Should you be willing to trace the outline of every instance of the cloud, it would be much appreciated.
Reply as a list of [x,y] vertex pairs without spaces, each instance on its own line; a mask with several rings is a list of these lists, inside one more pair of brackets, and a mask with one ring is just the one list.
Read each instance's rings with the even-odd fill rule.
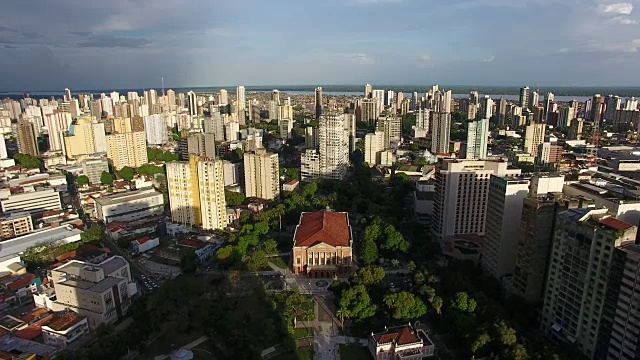
[[38,33],[34,32],[23,32],[21,33],[20,33],[23,37],[29,39],[33,39],[41,37],[42,36]]
[[627,25],[639,24],[638,23],[638,21],[634,19],[627,17],[622,16],[618,16],[611,19],[611,20],[620,24]]
[[429,54],[418,54],[416,57],[417,61],[421,63],[427,63],[431,61],[432,59],[431,55]]
[[69,31],[68,33],[73,35],[82,36],[89,36],[93,35],[93,32],[85,31]]
[[607,55],[634,54],[640,52],[640,39],[633,39],[635,40],[615,43],[602,43],[590,42],[579,45],[575,47],[561,48],[557,53],[564,54],[609,54]]
[[602,4],[598,6],[598,10],[603,13],[619,14],[623,15],[627,15],[631,14],[634,6],[630,3],[615,3],[613,4]]
[[483,62],[487,63],[492,62],[495,60],[495,57],[496,56],[492,55],[486,58],[481,59],[480,61]]
[[347,59],[351,62],[356,64],[365,65],[372,64],[374,63],[373,59],[366,54],[362,53],[358,53],[354,54],[351,54],[347,55]]
[[100,35],[98,36],[92,36],[86,41],[77,44],[78,47],[112,48],[138,48],[142,47],[151,43],[151,41],[147,39],[141,38],[119,37],[114,36],[110,35]]

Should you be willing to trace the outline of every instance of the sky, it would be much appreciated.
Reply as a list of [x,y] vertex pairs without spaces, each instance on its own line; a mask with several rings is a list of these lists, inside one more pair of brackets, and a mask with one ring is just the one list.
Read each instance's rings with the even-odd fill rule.
[[72,89],[113,89],[159,87],[163,76],[166,87],[258,85],[405,84],[428,84],[518,86],[640,86],[640,0],[449,0],[207,0],[10,0],[4,2],[0,14],[0,90],[24,91]]

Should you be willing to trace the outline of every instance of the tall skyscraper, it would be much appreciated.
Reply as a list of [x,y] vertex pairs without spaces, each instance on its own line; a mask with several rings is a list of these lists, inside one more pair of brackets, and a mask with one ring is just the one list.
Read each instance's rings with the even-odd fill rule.
[[45,121],[45,126],[47,127],[49,138],[49,151],[55,152],[63,150],[64,146],[63,132],[67,130],[71,124],[72,121],[71,116],[69,113],[62,112],[56,109],[54,112],[46,115],[44,119]]
[[375,123],[380,113],[379,109],[379,105],[375,99],[368,99],[360,102],[356,110],[356,115],[357,121],[366,123],[370,126],[375,126]]
[[245,192],[247,197],[253,197],[270,200],[275,199],[279,196],[280,192],[279,181],[279,167],[278,154],[272,153],[267,153],[265,149],[258,149],[253,153],[244,153],[244,166]]
[[226,204],[224,188],[223,162],[207,157],[201,157],[191,154],[188,162],[170,162],[166,164],[168,186],[172,221],[186,225],[199,226],[206,230],[223,229],[226,225]]
[[[113,165],[114,169],[119,170],[126,166],[136,168],[148,162],[146,142],[146,136],[144,128],[144,119],[136,116],[135,118],[115,119],[114,123],[115,127],[115,132],[110,135],[106,136],[107,150],[107,156]],[[134,128],[139,131],[133,131]]]
[[471,159],[482,160],[487,158],[487,150],[489,130],[489,119],[485,118],[468,122],[467,133],[466,155],[464,159]]
[[19,153],[24,154],[35,156],[39,156],[37,137],[35,128],[33,123],[25,120],[19,120],[16,125],[17,129],[17,142]]
[[545,104],[546,102],[545,109],[545,122],[548,123],[549,121],[549,115],[552,111],[551,108],[554,101],[555,96],[552,92],[548,92],[545,97]]
[[543,305],[541,321],[542,330],[550,337],[561,343],[573,344],[581,353],[589,358],[594,358],[597,336],[605,306],[605,298],[610,280],[614,281],[610,271],[615,248],[635,243],[637,227],[610,215],[607,209],[568,209],[557,216]]
[[381,113],[384,109],[384,103],[385,91],[381,89],[376,89],[372,90],[372,97],[376,102],[378,110]]
[[609,285],[606,294],[594,358],[599,359],[638,359],[640,354],[640,340],[638,336],[638,324],[640,324],[640,315],[637,310],[637,304],[640,304],[640,245],[631,244],[621,246],[614,250],[609,276]]
[[449,153],[449,146],[451,123],[451,114],[444,112],[432,112],[432,135],[431,152],[434,154],[445,154]]
[[169,117],[167,113],[160,114],[156,114],[147,116],[144,117],[144,126],[147,142],[148,144],[153,145],[161,145],[165,144],[168,140],[168,117]]
[[3,134],[1,135],[0,136],[0,159],[4,159],[8,158],[8,156],[4,134]]
[[192,91],[189,91],[187,94],[188,105],[189,115],[192,116],[197,116],[198,114],[197,98],[196,94]]
[[176,105],[176,100],[175,91],[171,89],[169,89],[166,94],[167,98],[167,102],[168,104],[169,110],[173,109]]
[[507,111],[508,101],[502,97],[501,97],[498,103],[497,102],[496,110],[498,118],[498,122],[497,120],[498,125],[504,125],[506,121],[507,117]]
[[214,158],[216,157],[216,152],[215,135],[206,133],[198,133],[190,135],[187,139],[187,154],[185,154],[184,158],[188,158],[188,155],[195,155],[203,157]]
[[388,116],[379,118],[376,125],[377,130],[383,132],[384,136],[384,148],[390,148],[392,143],[397,143],[401,142],[402,130],[402,118],[395,116]]
[[66,88],[64,90],[64,95],[63,99],[65,102],[69,102],[72,98],[71,92],[70,89]]
[[595,94],[597,95],[594,95],[591,102],[591,106],[588,113],[589,113],[589,119],[593,121],[595,125],[596,124],[599,124],[603,110],[604,106],[603,105],[603,99],[601,95],[599,94]]
[[311,149],[306,150],[301,157],[301,170],[302,180],[309,180],[319,178],[324,178],[340,180],[344,179],[347,173],[349,165],[349,135],[345,130],[345,114],[338,115],[331,113],[327,113],[322,115],[319,122],[318,135],[318,151]]
[[491,119],[492,115],[493,117],[493,112],[494,102],[487,94],[482,100],[481,107],[482,111],[481,116],[486,119]]
[[280,94],[279,90],[275,89],[272,92],[271,100],[275,103],[276,106],[278,106],[281,104],[280,101]]
[[367,83],[365,86],[364,93],[364,97],[367,98],[371,98],[372,94],[372,89],[373,91],[372,85]]
[[613,121],[616,115],[616,111],[622,109],[622,102],[620,97],[612,95],[607,95],[604,100],[605,107],[604,118],[608,121]]
[[539,91],[537,90],[532,93],[531,94],[529,105],[529,108],[532,109],[537,106],[539,105]]
[[452,235],[463,234],[474,234],[483,235],[485,231],[485,222],[488,192],[491,175],[504,176],[504,175],[513,176],[520,174],[520,169],[508,169],[507,161],[486,160],[482,161],[468,160],[457,160],[445,159],[441,168],[437,170],[435,190],[434,209],[432,220],[432,231],[439,240]]
[[315,116],[317,120],[319,120],[323,112],[323,103],[322,88],[318,86],[315,90]]
[[228,95],[227,90],[223,89],[220,89],[219,94],[219,104],[227,104],[228,102]]
[[532,155],[537,156],[538,150],[539,145],[543,143],[546,129],[546,124],[534,123],[526,127],[524,147],[524,151]]
[[374,133],[369,133],[365,135],[365,157],[364,161],[371,167],[375,166],[378,162],[378,156],[379,152],[385,149],[385,135],[383,131],[377,131]]
[[238,86],[236,89],[236,95],[237,105],[239,109],[243,109],[244,110],[246,106],[245,87],[243,86]]
[[529,104],[530,92],[530,88],[528,87],[524,87],[520,89],[519,105],[522,109],[526,109],[529,108],[530,102]]
[[431,117],[433,112],[429,109],[419,109],[415,112],[416,120],[416,126],[415,124],[416,129],[420,129],[425,130],[425,134],[429,132],[431,127],[430,122]]

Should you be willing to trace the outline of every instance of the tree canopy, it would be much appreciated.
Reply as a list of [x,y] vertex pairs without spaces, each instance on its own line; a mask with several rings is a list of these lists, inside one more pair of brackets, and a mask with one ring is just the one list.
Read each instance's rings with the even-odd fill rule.
[[353,274],[352,279],[353,284],[362,284],[367,286],[377,284],[381,282],[384,278],[384,271],[382,267],[378,266],[367,266],[358,269],[356,273]]
[[109,172],[103,171],[101,175],[101,176],[100,180],[103,185],[109,185],[113,183],[114,179],[112,175]]
[[225,197],[227,206],[239,206],[243,204],[245,200],[245,195],[243,194],[244,193],[225,190]]
[[175,161],[179,160],[179,155],[173,153],[169,151],[164,151],[159,149],[151,148],[147,148],[147,152],[148,160],[151,161],[165,161],[163,162]]
[[384,297],[384,302],[394,319],[404,321],[414,320],[424,315],[427,311],[427,307],[420,299],[410,292],[404,291],[398,293],[388,294]]
[[81,175],[76,179],[76,183],[78,187],[82,187],[82,186],[90,184],[89,183],[89,178],[85,175]]
[[137,172],[141,175],[145,175],[154,178],[156,174],[164,174],[164,169],[161,167],[150,164],[144,164],[137,169]]
[[343,290],[340,297],[339,304],[339,308],[347,311],[350,318],[357,320],[362,320],[370,317],[374,315],[376,311],[376,306],[372,303],[366,288],[364,285],[356,285],[356,286]]
[[16,153],[13,157],[14,160],[20,165],[26,168],[32,169],[36,169],[41,167],[42,163],[42,161],[37,157],[27,154]]
[[117,172],[117,175],[126,181],[130,181],[133,179],[135,172],[133,168],[126,166],[125,166]]
[[104,232],[104,230],[100,227],[96,225],[94,225],[89,229],[85,231],[80,235],[82,243],[98,243],[102,240]]

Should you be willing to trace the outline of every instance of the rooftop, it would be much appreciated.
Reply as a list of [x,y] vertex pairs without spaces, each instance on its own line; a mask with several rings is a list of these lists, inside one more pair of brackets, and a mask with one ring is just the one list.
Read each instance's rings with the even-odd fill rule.
[[319,243],[324,243],[333,246],[350,246],[351,234],[348,221],[348,214],[345,212],[333,212],[321,211],[319,212],[312,212],[302,213],[299,225],[297,226],[294,239],[295,246],[312,246]]
[[632,225],[617,219],[613,217],[607,217],[599,221],[600,223],[617,231],[624,231],[634,226]]
[[55,319],[45,326],[55,331],[65,331],[86,318],[73,312],[69,311],[67,312],[61,312],[55,314]]
[[144,199],[149,197],[161,195],[162,194],[152,189],[147,189],[145,190],[131,191],[113,195],[109,196],[101,197],[95,199],[95,202],[102,206],[106,206],[119,204],[131,201],[139,200]]
[[47,356],[55,352],[58,349],[55,347],[32,341],[18,338],[10,335],[4,335],[0,340],[0,350],[16,354],[25,353],[37,354],[41,357]]
[[412,327],[408,326],[402,326],[388,329],[384,332],[372,335],[375,340],[378,344],[383,344],[394,343],[397,345],[404,345],[416,343],[421,343],[422,341],[418,336],[416,332]]

